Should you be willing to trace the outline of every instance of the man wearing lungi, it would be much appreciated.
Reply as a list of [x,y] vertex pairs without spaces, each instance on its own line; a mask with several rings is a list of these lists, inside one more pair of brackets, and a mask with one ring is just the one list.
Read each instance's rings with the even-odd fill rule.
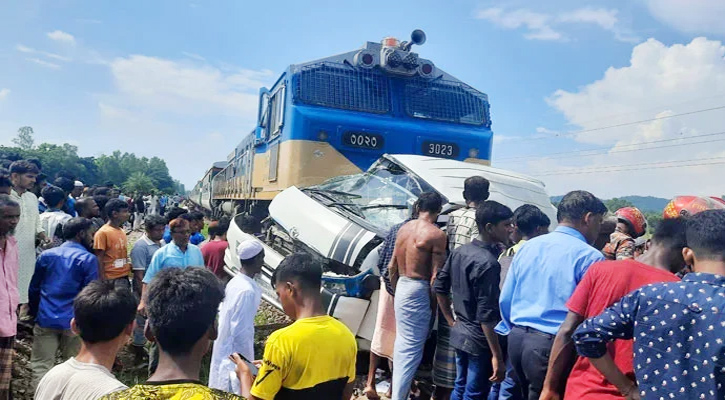
[[397,336],[394,343],[392,393],[392,400],[405,400],[409,398],[410,386],[423,356],[423,350],[430,328],[431,319],[437,304],[432,288],[433,280],[445,261],[447,240],[446,234],[437,227],[436,222],[442,207],[442,199],[438,193],[425,192],[420,195],[417,203],[418,219],[410,221],[401,228],[396,239],[394,252],[389,268],[389,272],[395,293],[394,304]]

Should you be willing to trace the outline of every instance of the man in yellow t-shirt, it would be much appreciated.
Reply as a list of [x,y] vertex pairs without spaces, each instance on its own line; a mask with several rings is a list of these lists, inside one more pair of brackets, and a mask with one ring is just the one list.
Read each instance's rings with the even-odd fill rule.
[[271,281],[286,314],[295,321],[292,325],[274,332],[267,341],[262,362],[255,380],[246,364],[236,354],[232,357],[237,364],[237,372],[242,385],[242,394],[253,400],[322,399],[350,399],[353,389],[357,348],[355,337],[345,325],[325,313],[320,296],[322,269],[308,254],[296,253],[284,259],[276,269]]
[[99,279],[112,280],[119,285],[130,288],[129,276],[131,269],[131,264],[128,257],[127,240],[126,233],[120,228],[129,218],[129,208],[127,203],[119,199],[111,199],[105,205],[104,210],[109,221],[104,225],[95,233],[94,240],[94,251],[99,260],[100,267],[99,274]]

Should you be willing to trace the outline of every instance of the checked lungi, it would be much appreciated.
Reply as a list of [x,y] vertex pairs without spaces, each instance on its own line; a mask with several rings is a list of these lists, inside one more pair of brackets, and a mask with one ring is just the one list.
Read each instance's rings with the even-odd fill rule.
[[12,363],[14,351],[13,348],[15,337],[11,336],[9,337],[0,337],[0,400],[5,400],[10,399],[10,385],[12,377]]

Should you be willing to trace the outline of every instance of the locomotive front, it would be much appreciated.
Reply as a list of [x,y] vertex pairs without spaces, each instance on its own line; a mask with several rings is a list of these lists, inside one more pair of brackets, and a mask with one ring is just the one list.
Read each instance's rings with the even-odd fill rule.
[[229,213],[242,210],[250,211],[250,203],[267,203],[283,190],[291,186],[302,187],[317,185],[334,176],[362,173],[384,154],[404,154],[430,156],[484,164],[490,163],[492,136],[488,96],[448,74],[430,60],[421,57],[410,48],[425,43],[427,36],[420,30],[415,30],[407,42],[388,37],[379,42],[367,42],[361,49],[300,64],[291,65],[270,88],[261,88],[257,126],[230,155],[228,167],[214,179],[214,207]]

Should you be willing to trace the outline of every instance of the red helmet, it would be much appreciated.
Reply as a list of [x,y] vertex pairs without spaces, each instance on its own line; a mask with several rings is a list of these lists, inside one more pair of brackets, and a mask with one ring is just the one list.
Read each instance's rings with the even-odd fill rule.
[[616,211],[615,214],[619,220],[624,222],[629,225],[634,232],[633,237],[637,238],[645,234],[647,227],[647,222],[643,214],[640,210],[635,207],[624,207]]
[[677,218],[681,216],[690,216],[705,210],[714,209],[725,209],[725,204],[721,201],[714,198],[706,197],[706,198],[694,196],[677,196],[668,203],[663,212],[663,218]]

